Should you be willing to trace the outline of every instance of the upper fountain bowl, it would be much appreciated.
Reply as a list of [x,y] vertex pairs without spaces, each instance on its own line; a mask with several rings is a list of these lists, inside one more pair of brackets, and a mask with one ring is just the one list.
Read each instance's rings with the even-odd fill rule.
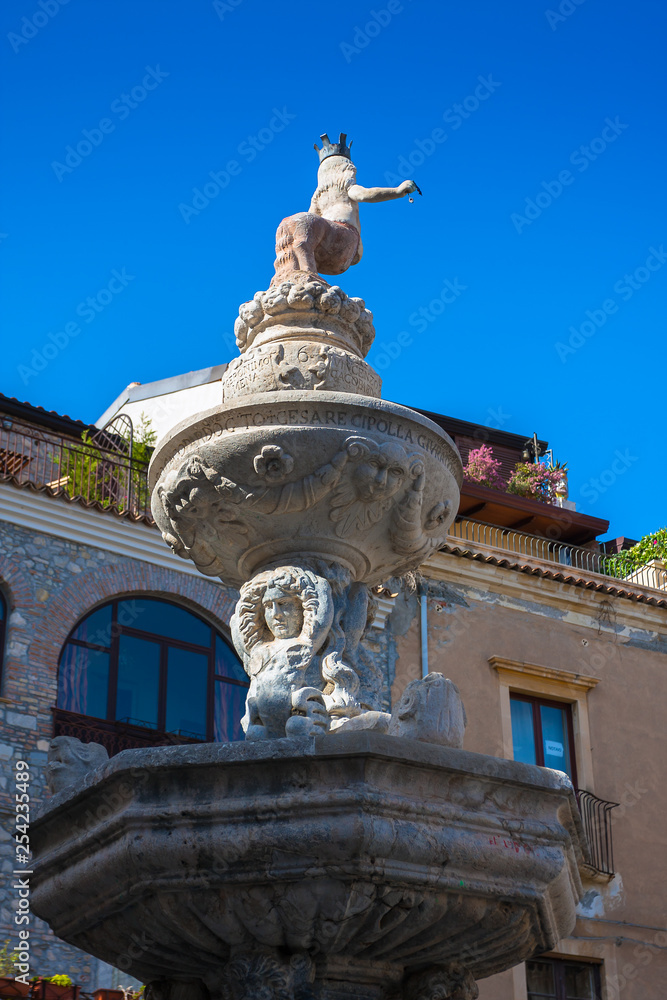
[[290,558],[327,560],[345,567],[355,580],[373,584],[416,567],[444,541],[458,508],[463,466],[457,448],[447,434],[428,419],[400,405],[349,393],[294,391],[262,392],[230,405],[216,407],[178,425],[157,445],[149,472],[154,517],[166,541],[181,556],[192,559],[200,571],[237,587],[265,567]]

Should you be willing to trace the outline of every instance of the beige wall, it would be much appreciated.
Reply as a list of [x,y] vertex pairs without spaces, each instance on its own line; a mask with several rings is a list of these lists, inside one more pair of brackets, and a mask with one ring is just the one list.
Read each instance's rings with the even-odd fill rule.
[[[562,683],[563,700],[573,700],[572,691],[580,697],[577,711],[588,713],[576,757],[588,758],[578,771],[586,777],[579,782],[600,797],[622,804],[611,813],[616,876],[612,882],[586,881],[581,916],[573,937],[561,943],[559,952],[604,961],[607,1000],[652,1000],[667,996],[667,783],[664,776],[667,758],[667,724],[665,723],[665,682],[667,677],[667,611],[439,553],[422,570],[434,589],[439,587],[445,596],[428,596],[428,649],[430,671],[441,671],[458,684],[469,720],[465,738],[466,749],[500,756],[510,756],[503,739],[501,684],[504,671],[493,668],[490,658],[514,661],[518,669],[513,689],[531,692],[535,689],[522,684],[521,665],[528,664],[525,684],[539,685],[541,673],[557,679],[543,682],[559,687],[559,672],[586,675],[580,684]],[[421,675],[420,628],[418,614],[405,635],[397,638],[398,664],[392,694],[395,701],[409,680]],[[525,1000],[525,978],[521,969],[487,980],[480,989],[481,1000]],[[452,591],[466,606],[451,602]]]

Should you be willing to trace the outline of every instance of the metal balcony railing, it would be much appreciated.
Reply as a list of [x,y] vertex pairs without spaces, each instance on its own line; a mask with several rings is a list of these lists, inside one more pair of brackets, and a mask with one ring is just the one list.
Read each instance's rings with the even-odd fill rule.
[[108,447],[109,435],[105,435],[102,440],[78,440],[13,422],[10,427],[0,427],[0,479],[10,480],[20,485],[29,484],[53,495],[62,495],[107,509],[150,517],[150,496],[147,480],[147,463],[138,462],[117,448]]
[[590,793],[580,789],[576,794],[582,821],[583,828],[588,841],[590,852],[590,867],[594,873],[611,877],[615,874],[614,865],[611,820],[611,810],[620,804],[603,800]]
[[461,518],[450,527],[448,541],[458,539],[467,547],[484,551],[493,550],[518,555],[528,560],[532,559],[555,564],[561,567],[600,575],[659,590],[667,590],[667,570],[658,563],[649,564],[629,573],[617,559],[607,553],[552,540],[477,521]]
[[111,757],[126,749],[188,744],[206,742],[199,737],[181,732],[165,733],[141,724],[140,720],[117,721],[113,722],[94,718],[55,707],[51,709],[53,716],[53,736],[74,736],[85,743],[92,742],[103,744]]

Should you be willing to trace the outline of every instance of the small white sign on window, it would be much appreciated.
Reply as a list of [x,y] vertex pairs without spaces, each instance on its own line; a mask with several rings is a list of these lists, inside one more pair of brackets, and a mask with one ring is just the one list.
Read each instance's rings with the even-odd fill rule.
[[545,753],[551,756],[560,757],[564,757],[564,749],[563,744],[559,742],[546,740],[545,743]]

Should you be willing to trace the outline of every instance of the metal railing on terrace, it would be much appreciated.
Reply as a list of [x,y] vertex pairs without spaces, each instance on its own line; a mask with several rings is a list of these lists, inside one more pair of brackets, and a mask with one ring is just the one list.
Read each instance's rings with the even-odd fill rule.
[[553,564],[563,567],[622,580],[628,583],[660,590],[667,590],[667,570],[655,562],[629,572],[620,561],[608,553],[527,534],[518,531],[460,517],[450,528],[448,542],[459,540],[467,547],[484,551],[493,550]]
[[615,872],[614,865],[611,823],[611,810],[615,808],[620,804],[601,799],[586,790],[579,790],[576,794],[585,834],[587,838],[590,851],[590,863],[588,867],[596,874],[612,877]]
[[97,503],[103,508],[150,517],[150,495],[147,479],[147,463],[134,460],[122,451],[123,439],[119,438],[119,444],[116,448],[110,435],[101,435],[102,439],[78,440],[40,429],[8,421],[0,429],[0,480],[10,480],[20,485],[29,484],[53,495],[62,495],[89,503]]

